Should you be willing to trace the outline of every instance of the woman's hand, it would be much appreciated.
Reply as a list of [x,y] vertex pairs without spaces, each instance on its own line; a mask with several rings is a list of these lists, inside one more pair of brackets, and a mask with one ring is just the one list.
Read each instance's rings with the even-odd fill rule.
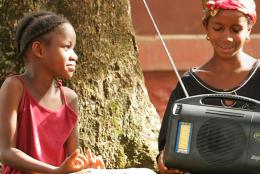
[[87,164],[87,168],[101,169],[105,169],[105,166],[103,161],[102,156],[98,155],[99,156],[95,156],[95,154],[91,152],[91,151],[88,147],[86,150],[86,154],[88,163]]
[[177,169],[168,169],[164,164],[163,158],[164,152],[165,151],[161,151],[159,156],[158,159],[158,167],[160,174],[184,174],[184,172]]
[[79,171],[84,169],[87,168],[88,161],[86,157],[84,155],[80,154],[80,150],[78,149],[76,149],[70,156],[66,158],[64,162],[56,169],[55,173],[59,174],[66,173],[71,173]]

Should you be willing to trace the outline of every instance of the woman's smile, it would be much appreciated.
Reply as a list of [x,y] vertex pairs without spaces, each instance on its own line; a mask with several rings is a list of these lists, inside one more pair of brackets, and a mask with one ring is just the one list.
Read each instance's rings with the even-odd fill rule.
[[235,45],[233,44],[226,44],[220,43],[222,44],[216,44],[219,49],[220,47],[221,52],[230,53],[228,52],[233,52],[235,49]]

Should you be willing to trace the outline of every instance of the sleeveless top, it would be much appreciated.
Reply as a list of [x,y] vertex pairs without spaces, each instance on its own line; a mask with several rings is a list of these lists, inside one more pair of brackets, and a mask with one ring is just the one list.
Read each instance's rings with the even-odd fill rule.
[[[23,84],[23,95],[20,103],[18,117],[16,148],[22,151],[33,158],[46,163],[50,164],[54,166],[59,166],[63,162],[66,157],[65,150],[64,146],[67,140],[76,124],[77,120],[77,116],[75,112],[68,106],[61,83],[61,82],[58,83],[62,95],[63,103],[62,107],[57,111],[52,111],[42,106],[31,96],[29,91],[26,88],[20,76],[16,76]],[[3,174],[21,174],[26,172],[19,171],[9,166],[3,165],[2,170]]]

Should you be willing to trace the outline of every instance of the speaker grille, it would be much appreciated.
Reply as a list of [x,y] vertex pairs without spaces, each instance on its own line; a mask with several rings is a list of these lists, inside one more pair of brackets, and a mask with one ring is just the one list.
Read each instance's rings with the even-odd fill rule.
[[245,134],[239,123],[234,120],[223,118],[212,118],[205,122],[200,128],[197,137],[197,147],[200,154],[203,159],[210,164],[214,165],[223,166],[231,165],[233,163],[240,157],[243,152],[245,146],[246,140]]

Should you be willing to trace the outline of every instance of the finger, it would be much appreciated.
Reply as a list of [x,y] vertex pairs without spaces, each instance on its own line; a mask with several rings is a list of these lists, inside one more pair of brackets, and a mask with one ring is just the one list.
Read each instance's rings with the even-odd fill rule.
[[67,160],[72,161],[76,160],[76,159],[79,154],[79,149],[77,149],[68,157],[69,159]]
[[92,158],[92,153],[90,149],[88,148],[87,147],[86,152],[87,157],[90,161]]
[[84,155],[80,154],[79,154],[78,158],[79,158],[83,161],[84,167],[85,168],[89,167],[88,166],[88,162],[89,164],[88,160]]
[[92,162],[91,166],[92,164],[92,168],[97,168],[96,161],[97,163],[97,161],[96,157],[94,153],[92,153],[92,161],[90,162]]
[[167,174],[182,174],[182,171],[181,171],[177,169],[169,169],[164,172]]
[[95,163],[96,159],[96,156],[93,152],[92,154],[92,159]]
[[82,152],[83,154],[83,150],[81,146],[78,146],[78,148],[81,154]]
[[84,164],[82,160],[78,158],[77,159],[73,161],[73,167],[76,168],[83,168],[84,166]]
[[105,169],[105,165],[103,159],[102,160],[102,156],[99,155],[98,157],[97,155],[97,163],[96,161],[97,168],[101,169]]
[[101,164],[100,157],[98,155],[96,158],[96,167],[97,169],[101,169]]
[[91,168],[91,161],[87,160],[89,159],[85,157],[86,161],[85,169],[86,168]]
[[91,168],[91,159],[92,161],[91,157],[92,159],[91,150],[87,147],[86,146],[86,151],[87,163],[88,161],[87,166],[89,168]]
[[70,156],[69,159],[73,165],[73,168],[77,170],[81,170],[84,169],[86,164],[85,163],[84,156],[80,154],[80,149],[77,148]]
[[74,162],[74,164],[77,164],[75,165],[81,169],[84,169],[85,167],[85,163],[82,158],[80,158],[78,157]]

